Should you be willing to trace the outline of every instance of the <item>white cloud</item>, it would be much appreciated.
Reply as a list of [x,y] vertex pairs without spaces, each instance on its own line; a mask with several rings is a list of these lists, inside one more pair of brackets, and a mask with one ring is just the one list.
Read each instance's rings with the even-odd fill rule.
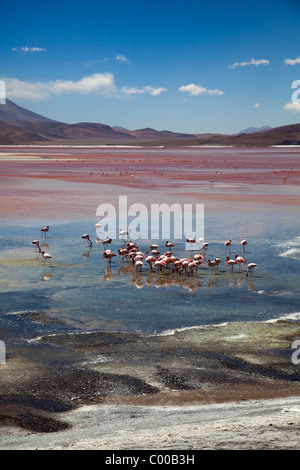
[[283,109],[290,111],[294,113],[300,113],[300,103],[294,102],[289,102],[283,106]]
[[6,93],[7,97],[11,99],[18,98],[32,100],[40,100],[47,99],[50,94],[47,85],[41,82],[27,82],[14,78],[6,78],[4,79],[6,86]]
[[106,62],[113,61],[118,61],[124,63],[130,63],[129,59],[124,55],[123,54],[119,54],[117,55],[113,58],[104,58],[105,63]]
[[284,60],[284,64],[285,63],[289,65],[291,65],[300,64],[300,57],[299,57],[295,59],[290,59],[288,58]]
[[[84,77],[77,81],[71,80],[60,80],[45,82],[37,81],[33,82],[20,80],[15,78],[3,78],[6,85],[6,94],[8,98],[13,99],[18,98],[30,100],[44,100],[53,95],[61,95],[67,93],[75,93],[88,95],[93,94],[108,96],[118,96],[119,91],[115,85],[114,74],[105,72],[107,73],[97,73]],[[146,86],[140,89],[136,88],[130,88],[125,86],[121,88],[120,92],[125,95],[144,94],[149,94],[156,97],[168,89],[160,87]]]
[[261,106],[260,103],[255,103],[254,106],[254,108],[259,108]]
[[6,86],[6,94],[8,98],[21,98],[31,100],[43,100],[48,98],[52,95],[58,95],[70,92],[85,94],[97,93],[103,95],[110,95],[116,93],[116,88],[114,82],[114,76],[109,73],[98,73],[83,78],[77,81],[69,80],[59,80],[52,82],[36,82],[22,81],[15,78],[8,78],[4,79]]
[[244,67],[242,66],[257,65],[255,66],[263,64],[265,65],[270,63],[269,60],[263,59],[257,60],[253,58],[248,62],[235,62],[234,64],[227,66],[230,68],[235,68],[239,66],[240,66]]
[[[33,47],[24,46],[19,49],[23,52],[37,52],[46,51],[46,49],[45,48]],[[12,51],[16,51],[20,50],[16,47],[12,48]]]
[[133,87],[131,88],[124,86],[121,88],[121,92],[128,95],[141,94],[145,94],[147,93],[153,96],[157,96],[166,91],[168,90],[165,88],[159,87],[161,88],[155,88],[151,86],[146,86],[140,89]]
[[194,96],[206,94],[211,95],[217,95],[219,96],[224,94],[225,93],[221,90],[217,89],[210,90],[203,87],[201,85],[189,84],[190,85],[181,86],[179,89],[180,92],[189,93],[190,96]]
[[116,91],[114,83],[114,78],[112,74],[108,73],[98,73],[90,76],[84,77],[80,81],[64,80],[58,80],[51,83],[51,92],[55,94],[60,94],[66,92],[75,92],[84,94],[88,94],[96,92],[100,92],[102,94],[110,94]]
[[116,61],[125,62],[129,63],[129,61],[127,57],[121,54],[119,55],[117,55],[115,59]]

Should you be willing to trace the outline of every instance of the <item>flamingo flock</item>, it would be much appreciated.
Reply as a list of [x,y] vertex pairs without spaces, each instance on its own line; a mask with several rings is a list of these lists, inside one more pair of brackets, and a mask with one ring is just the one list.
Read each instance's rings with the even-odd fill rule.
[[[157,270],[159,273],[168,270],[173,273],[184,274],[190,276],[197,272],[199,267],[206,264],[208,268],[211,268],[213,273],[218,273],[220,264],[222,263],[222,259],[217,257],[205,260],[206,255],[205,252],[210,244],[202,239],[198,240],[203,244],[199,250],[203,253],[197,253],[192,256],[180,258],[175,255],[173,250],[176,245],[169,240],[165,241],[163,248],[164,253],[159,252],[159,244],[151,244],[148,250],[143,253],[139,248],[136,243],[130,240],[126,244],[123,238],[123,247],[118,248],[117,252],[123,262],[126,261],[131,262],[139,273],[147,264],[151,271]],[[246,239],[242,239],[241,244],[243,248],[243,256],[236,254],[232,258],[226,253],[230,250],[232,243],[231,239],[225,242],[225,259],[224,264],[230,268],[232,273],[237,264],[239,272],[243,272],[244,267],[247,265],[246,276],[253,275],[253,271],[257,264],[252,262],[248,264],[245,258],[246,248],[247,243]],[[112,238],[107,238],[101,241],[103,248],[103,258],[107,259],[110,266],[113,258],[118,256],[108,247],[112,242]],[[44,260],[44,266],[47,261],[52,268],[52,255],[42,250],[38,240],[33,240],[32,243],[42,256]],[[88,233],[84,233],[81,238],[88,243],[90,248],[92,248],[92,242]],[[185,241],[192,246],[197,241],[188,237]],[[49,230],[49,225],[41,229],[42,235],[46,235]],[[131,231],[120,230],[120,236],[129,235]]]
[[[168,240],[164,243],[164,247],[172,251],[159,252],[159,245],[155,244],[150,245],[149,249],[143,253],[139,248],[137,244],[129,240],[125,246],[116,250],[122,261],[126,260],[134,265],[139,273],[147,264],[151,271],[157,270],[158,272],[162,272],[167,269],[173,273],[175,272],[179,274],[184,273],[189,276],[198,271],[198,267],[205,264],[205,251],[208,247],[209,243],[203,241],[202,248],[202,254],[198,253],[191,257],[178,258],[174,253],[173,249],[176,245]],[[227,255],[225,261],[225,265],[229,266],[233,273],[234,266],[238,265],[238,271],[242,272],[244,267],[247,263],[245,257],[236,254],[232,259]],[[116,256],[111,249],[105,249],[106,246],[112,243],[112,239],[108,238],[102,241],[104,249],[103,257],[107,259],[109,264],[111,264],[112,258]],[[219,266],[222,262],[221,258],[214,257],[212,260],[207,259],[206,264],[216,274],[219,270]],[[255,263],[248,263],[246,275],[253,274],[253,270],[258,265]],[[225,241],[225,252],[231,246],[232,240]],[[243,249],[244,254],[247,242],[244,238],[241,242]],[[196,240],[187,238],[186,243],[196,243]]]

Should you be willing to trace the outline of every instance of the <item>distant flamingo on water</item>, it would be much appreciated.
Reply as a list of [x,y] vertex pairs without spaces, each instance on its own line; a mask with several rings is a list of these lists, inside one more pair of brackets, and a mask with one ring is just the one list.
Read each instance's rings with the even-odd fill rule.
[[211,261],[209,258],[207,261],[207,265],[212,268],[212,271],[214,271],[216,266],[217,266],[217,263],[215,261]]
[[246,277],[247,276],[250,274],[254,275],[253,274],[253,269],[258,265],[254,263],[249,263],[247,267]]
[[129,237],[131,230],[129,229],[128,231],[120,229],[119,232],[120,236],[122,237],[128,235]]
[[229,248],[229,252],[230,252],[230,248],[232,241],[231,240],[227,240],[225,243],[225,253],[227,250],[227,248]]
[[227,256],[225,263],[230,266],[231,266],[231,270],[233,273],[233,268],[236,263],[237,265],[237,262],[234,258],[234,260],[229,258],[229,256]]
[[219,264],[223,261],[219,258],[216,258],[215,256],[214,261],[216,263],[217,267],[217,271],[219,271]]
[[44,259],[44,263],[45,265],[46,261],[49,261],[51,267],[52,267],[51,258],[52,260],[52,255],[48,253],[45,253],[45,251],[41,251],[41,253]]
[[42,233],[43,234],[46,236],[46,235],[49,230],[49,226],[47,226],[40,229],[40,230]]
[[116,256],[111,250],[105,250],[103,256],[110,261],[108,261],[109,265],[111,263],[111,259]]
[[171,248],[175,246],[175,244],[171,242],[167,241],[165,242],[165,246]]
[[186,242],[191,244],[190,248],[192,249],[193,243],[197,242],[196,241],[195,239],[188,238],[187,237]]
[[89,246],[92,247],[92,243],[90,239],[89,234],[84,234],[83,236],[82,234],[82,239],[87,240],[89,242]]
[[236,261],[239,265],[239,270],[242,270],[244,264],[246,264],[246,260],[242,257],[237,254],[235,256]]
[[33,239],[32,244],[34,244],[37,249],[38,247],[39,253],[41,253],[41,249],[39,243],[39,241],[38,240],[34,240]]
[[135,266],[137,271],[142,269],[142,268],[144,265],[143,261],[141,260],[143,259],[136,259],[134,262]]
[[146,251],[146,256],[145,260],[149,265],[152,272],[153,268],[153,262],[154,264],[156,260],[155,256],[152,256],[148,254],[148,251]]
[[110,244],[112,241],[112,239],[110,238],[108,238],[102,241],[103,247],[106,245]]
[[208,248],[209,244],[208,242],[204,242],[202,246],[203,251],[204,251]]
[[241,244],[243,247],[243,252],[245,255],[245,248],[247,244],[247,243],[246,239],[242,239]]

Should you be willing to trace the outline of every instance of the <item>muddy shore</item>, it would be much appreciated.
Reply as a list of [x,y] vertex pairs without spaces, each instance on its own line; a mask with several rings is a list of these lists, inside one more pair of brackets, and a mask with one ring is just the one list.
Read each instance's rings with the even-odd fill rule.
[[[35,436],[36,443],[46,434],[70,432],[75,437],[78,424],[72,423],[73,417],[94,406],[95,414],[107,407],[147,409],[147,413],[156,412],[157,407],[162,407],[166,410],[179,407],[178,418],[187,407],[196,407],[198,412],[206,406],[221,404],[243,403],[253,400],[271,400],[284,398],[288,401],[300,395],[300,374],[299,365],[293,364],[291,344],[295,339],[300,338],[300,328],[297,322],[278,321],[262,323],[237,323],[176,331],[168,335],[144,337],[120,332],[104,332],[47,336],[36,339],[38,345],[49,344],[62,356],[69,356],[66,365],[50,365],[38,360],[34,362],[12,354],[0,368],[1,395],[0,400],[0,448],[5,449],[11,446],[9,435],[21,435],[16,447],[22,446],[22,436]],[[119,450],[128,448],[128,443],[120,442]],[[298,417],[294,422],[295,432],[299,431]],[[88,419],[81,426],[89,426]],[[181,445],[187,445],[187,441],[183,439]],[[276,447],[282,446],[279,440]]]

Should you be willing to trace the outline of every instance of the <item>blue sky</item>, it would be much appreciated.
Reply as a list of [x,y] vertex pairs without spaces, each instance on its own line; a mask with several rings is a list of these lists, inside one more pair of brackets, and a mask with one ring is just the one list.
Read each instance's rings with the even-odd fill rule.
[[300,0],[204,1],[200,0],[172,1],[90,1],[12,2],[0,0],[1,13],[0,50],[0,78],[5,82],[7,98],[22,106],[51,118],[70,123],[81,122],[97,122],[134,129],[150,127],[160,130],[166,129],[178,132],[202,133],[206,132],[233,133],[250,126],[278,126],[300,122],[300,105],[291,102],[293,81],[300,80]]

